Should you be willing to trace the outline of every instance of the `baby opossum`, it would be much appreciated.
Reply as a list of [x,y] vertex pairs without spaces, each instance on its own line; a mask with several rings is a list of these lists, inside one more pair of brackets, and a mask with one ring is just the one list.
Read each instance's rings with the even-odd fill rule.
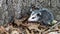
[[52,13],[47,9],[46,8],[42,8],[42,9],[32,11],[32,12],[28,20],[28,21],[32,21],[35,22],[33,21],[43,23],[45,25],[51,25],[51,24],[54,19],[54,17]]

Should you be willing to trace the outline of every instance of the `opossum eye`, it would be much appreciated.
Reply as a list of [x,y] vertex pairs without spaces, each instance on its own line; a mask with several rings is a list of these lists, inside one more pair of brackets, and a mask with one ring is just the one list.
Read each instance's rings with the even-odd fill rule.
[[32,17],[33,20],[35,17]]
[[37,15],[38,16],[40,16],[39,12]]

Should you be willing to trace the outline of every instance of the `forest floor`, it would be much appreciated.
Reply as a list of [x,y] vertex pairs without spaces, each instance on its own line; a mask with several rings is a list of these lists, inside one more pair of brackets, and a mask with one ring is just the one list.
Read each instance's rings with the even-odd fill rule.
[[27,19],[29,17],[25,17],[23,18],[19,20],[20,19],[15,19],[15,20],[14,24],[8,23],[10,24],[5,24],[4,26],[0,26],[0,34],[56,34],[60,33],[60,25],[59,24],[60,22],[56,22],[58,23],[52,26],[48,26],[42,25],[38,23],[28,22]]

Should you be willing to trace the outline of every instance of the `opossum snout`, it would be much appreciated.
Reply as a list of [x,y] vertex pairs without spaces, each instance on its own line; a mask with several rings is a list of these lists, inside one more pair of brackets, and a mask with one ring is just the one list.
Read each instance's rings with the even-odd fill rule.
[[35,15],[31,15],[28,20],[29,21],[39,21],[37,20],[41,17],[37,17],[40,15],[38,14],[33,14]]

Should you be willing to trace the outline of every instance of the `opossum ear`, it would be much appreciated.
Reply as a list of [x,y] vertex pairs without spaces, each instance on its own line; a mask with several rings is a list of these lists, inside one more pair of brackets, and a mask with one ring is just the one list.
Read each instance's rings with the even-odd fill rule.
[[31,7],[30,11],[32,12],[33,11]]
[[41,15],[41,12],[38,13]]

